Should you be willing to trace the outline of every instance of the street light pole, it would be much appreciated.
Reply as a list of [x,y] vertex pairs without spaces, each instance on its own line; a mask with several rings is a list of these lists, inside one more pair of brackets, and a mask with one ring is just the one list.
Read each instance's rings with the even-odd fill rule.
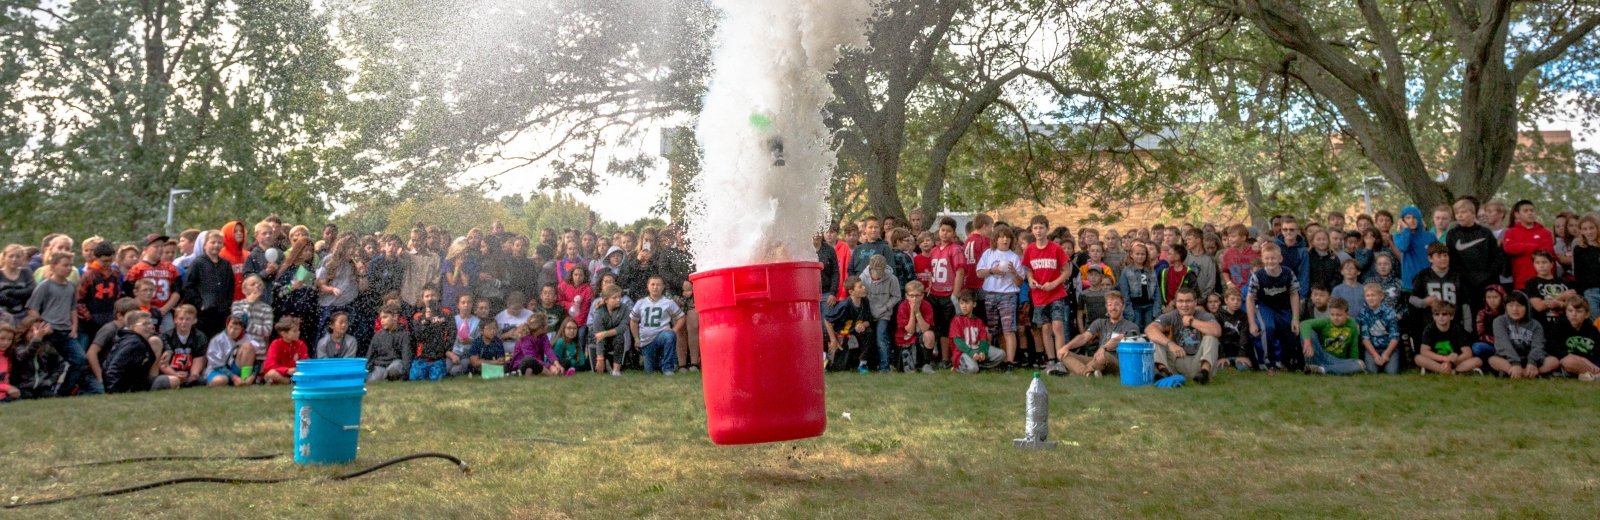
[[169,191],[167,203],[167,212],[165,226],[165,231],[169,236],[173,233],[175,197],[192,193],[192,190],[172,188]]
[[1384,180],[1382,177],[1364,177],[1362,180],[1362,186],[1364,194],[1365,208],[1365,214],[1369,215],[1369,216],[1373,214],[1370,189],[1368,186],[1368,182],[1380,182]]

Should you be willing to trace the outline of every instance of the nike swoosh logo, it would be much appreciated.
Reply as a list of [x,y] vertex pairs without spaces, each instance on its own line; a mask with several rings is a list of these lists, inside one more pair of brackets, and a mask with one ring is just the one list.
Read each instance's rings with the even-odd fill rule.
[[1465,251],[1469,249],[1486,240],[1485,238],[1480,238],[1475,240],[1463,242],[1458,243],[1456,247],[1457,251]]

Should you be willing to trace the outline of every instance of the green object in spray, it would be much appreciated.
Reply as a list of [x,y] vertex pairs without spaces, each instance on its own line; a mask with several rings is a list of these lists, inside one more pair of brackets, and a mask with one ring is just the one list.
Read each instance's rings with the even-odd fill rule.
[[771,118],[761,113],[752,113],[749,117],[749,121],[752,126],[764,130],[772,128],[773,122]]

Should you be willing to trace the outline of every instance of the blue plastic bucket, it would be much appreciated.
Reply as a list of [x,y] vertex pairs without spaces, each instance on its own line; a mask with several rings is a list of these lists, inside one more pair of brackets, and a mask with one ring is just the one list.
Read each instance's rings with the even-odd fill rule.
[[297,464],[342,464],[351,462],[356,458],[362,410],[362,401],[365,394],[366,360],[354,358],[299,361],[294,379],[294,459]]
[[1118,357],[1120,377],[1123,385],[1128,386],[1143,386],[1153,384],[1154,377],[1153,347],[1151,343],[1143,341],[1126,341],[1119,343],[1116,350]]

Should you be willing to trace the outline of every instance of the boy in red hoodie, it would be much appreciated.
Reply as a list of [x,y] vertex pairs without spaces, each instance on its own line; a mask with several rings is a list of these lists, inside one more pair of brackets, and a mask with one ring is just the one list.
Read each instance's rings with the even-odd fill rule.
[[219,256],[228,262],[232,269],[235,280],[233,302],[244,298],[242,284],[245,265],[249,255],[244,249],[245,233],[246,226],[240,221],[230,221],[222,227],[221,231],[223,246]]
[[1512,212],[1516,223],[1505,230],[1502,240],[1502,246],[1511,264],[1513,283],[1512,288],[1522,288],[1527,280],[1534,277],[1536,273],[1533,261],[1533,252],[1538,251],[1545,251],[1554,255],[1554,235],[1537,221],[1537,214],[1534,204],[1528,200],[1520,200],[1514,204]]
[[299,320],[293,317],[283,317],[274,327],[280,338],[270,344],[262,370],[267,384],[292,384],[292,378],[296,371],[297,362],[308,358],[308,346],[299,337],[300,325]]

